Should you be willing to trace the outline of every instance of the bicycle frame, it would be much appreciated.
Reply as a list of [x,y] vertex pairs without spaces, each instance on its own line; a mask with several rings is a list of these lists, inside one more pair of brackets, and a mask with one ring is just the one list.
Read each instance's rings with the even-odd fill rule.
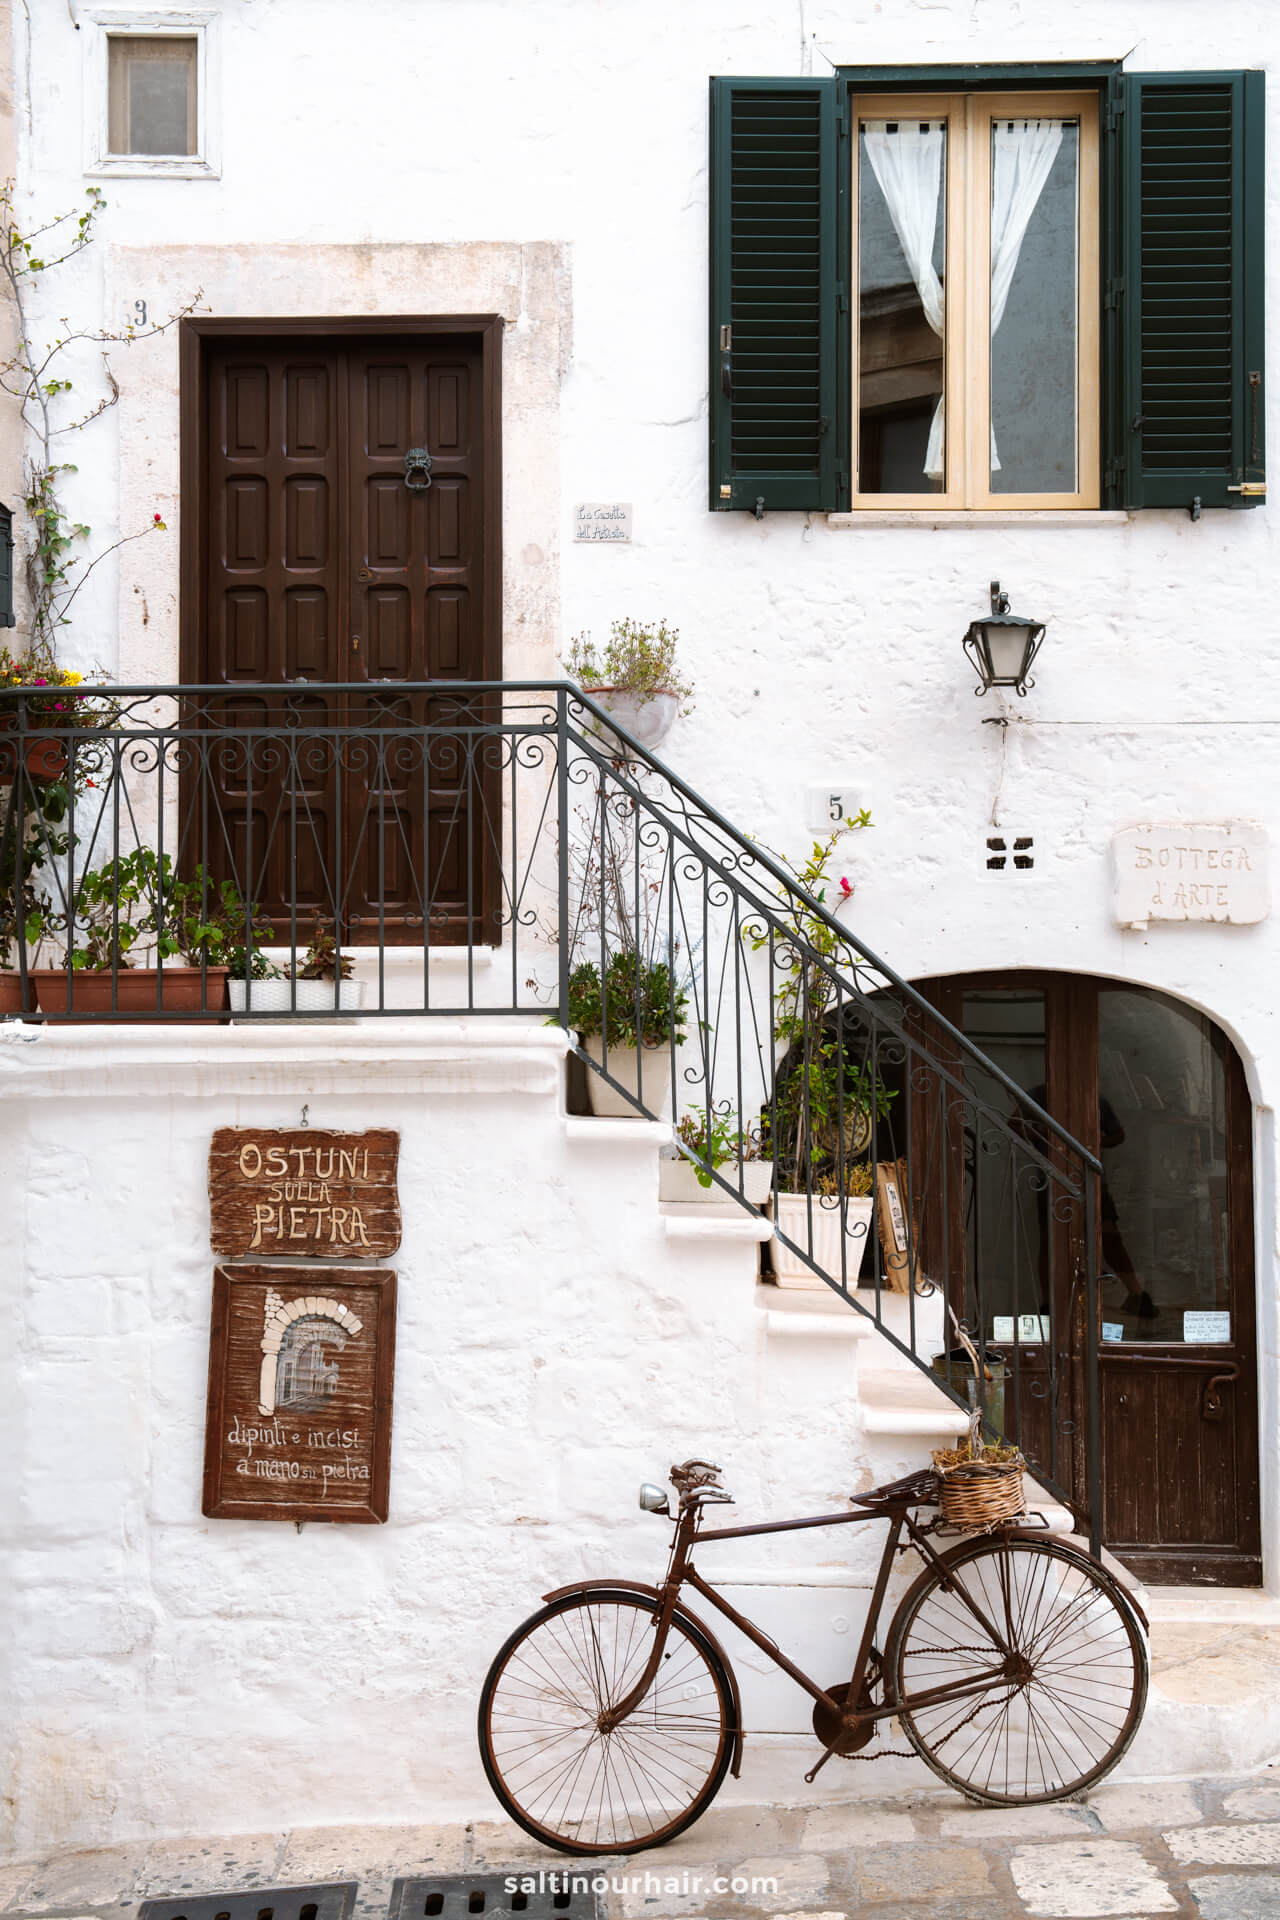
[[[735,1527],[702,1529],[702,1502],[692,1501],[679,1513],[667,1576],[658,1591],[661,1602],[653,1649],[638,1682],[600,1718],[602,1732],[619,1725],[645,1697],[659,1669],[683,1585],[689,1585],[709,1602],[832,1716],[833,1733],[822,1759],[806,1778],[810,1781],[841,1741],[853,1745],[859,1732],[907,1707],[918,1709],[984,1693],[995,1683],[1009,1680],[1016,1657],[1007,1639],[960,1582],[953,1589],[991,1640],[998,1663],[960,1680],[878,1705],[857,1706],[867,1675],[893,1562],[905,1532],[911,1545],[946,1578],[946,1564],[927,1538],[937,1523],[922,1528],[911,1515],[915,1501],[898,1499],[860,1512],[830,1514]],[[695,1545],[813,1528],[867,1523],[887,1519],[889,1526],[849,1685],[842,1700],[808,1676],[754,1623],[728,1602],[699,1573],[689,1557]]]

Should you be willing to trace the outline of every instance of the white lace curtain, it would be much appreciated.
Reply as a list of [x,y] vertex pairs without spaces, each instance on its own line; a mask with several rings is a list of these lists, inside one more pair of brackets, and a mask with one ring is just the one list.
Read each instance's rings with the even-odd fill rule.
[[[945,306],[941,282],[933,264],[944,146],[944,123],[899,124],[894,131],[870,126],[863,129],[863,147],[882,193],[929,326],[941,339],[944,329]],[[1062,142],[1062,121],[993,121],[991,167],[991,338],[1002,322],[1025,234]],[[932,420],[923,471],[930,478],[942,479],[945,464],[944,397],[940,396]],[[992,472],[1001,468],[992,427],[990,456]]]

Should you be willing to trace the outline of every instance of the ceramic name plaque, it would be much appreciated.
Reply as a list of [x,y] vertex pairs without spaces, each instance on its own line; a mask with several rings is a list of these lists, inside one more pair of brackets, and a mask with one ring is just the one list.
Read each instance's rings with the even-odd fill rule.
[[307,1128],[290,1129],[224,1128],[214,1133],[208,1162],[212,1252],[224,1257],[297,1257],[342,1260],[387,1258],[400,1246],[401,1224],[397,1184],[399,1134],[386,1128],[353,1133]]
[[1157,921],[1191,921],[1251,924],[1263,920],[1270,912],[1269,847],[1264,829],[1246,821],[1219,824],[1155,824],[1123,830],[1114,836],[1114,916],[1121,926],[1142,929]]
[[207,1516],[261,1520],[380,1522],[387,1519],[394,1366],[396,1277],[390,1270],[240,1265],[214,1270],[202,1512]]

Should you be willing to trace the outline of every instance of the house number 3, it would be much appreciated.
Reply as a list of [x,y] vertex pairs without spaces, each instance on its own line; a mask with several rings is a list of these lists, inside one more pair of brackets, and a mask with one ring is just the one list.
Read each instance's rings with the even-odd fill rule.
[[133,324],[139,328],[147,326],[147,304],[145,299],[136,299],[133,304],[135,319]]

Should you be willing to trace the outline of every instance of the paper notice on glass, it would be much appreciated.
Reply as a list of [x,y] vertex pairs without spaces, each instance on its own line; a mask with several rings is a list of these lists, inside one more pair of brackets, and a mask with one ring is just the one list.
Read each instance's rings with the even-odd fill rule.
[[1190,1344],[1229,1344],[1231,1340],[1230,1313],[1226,1311],[1185,1311],[1183,1315],[1183,1342]]
[[1124,1328],[1122,1323],[1107,1322],[1104,1320],[1101,1324],[1101,1338],[1104,1343],[1113,1343],[1122,1341],[1124,1337]]

